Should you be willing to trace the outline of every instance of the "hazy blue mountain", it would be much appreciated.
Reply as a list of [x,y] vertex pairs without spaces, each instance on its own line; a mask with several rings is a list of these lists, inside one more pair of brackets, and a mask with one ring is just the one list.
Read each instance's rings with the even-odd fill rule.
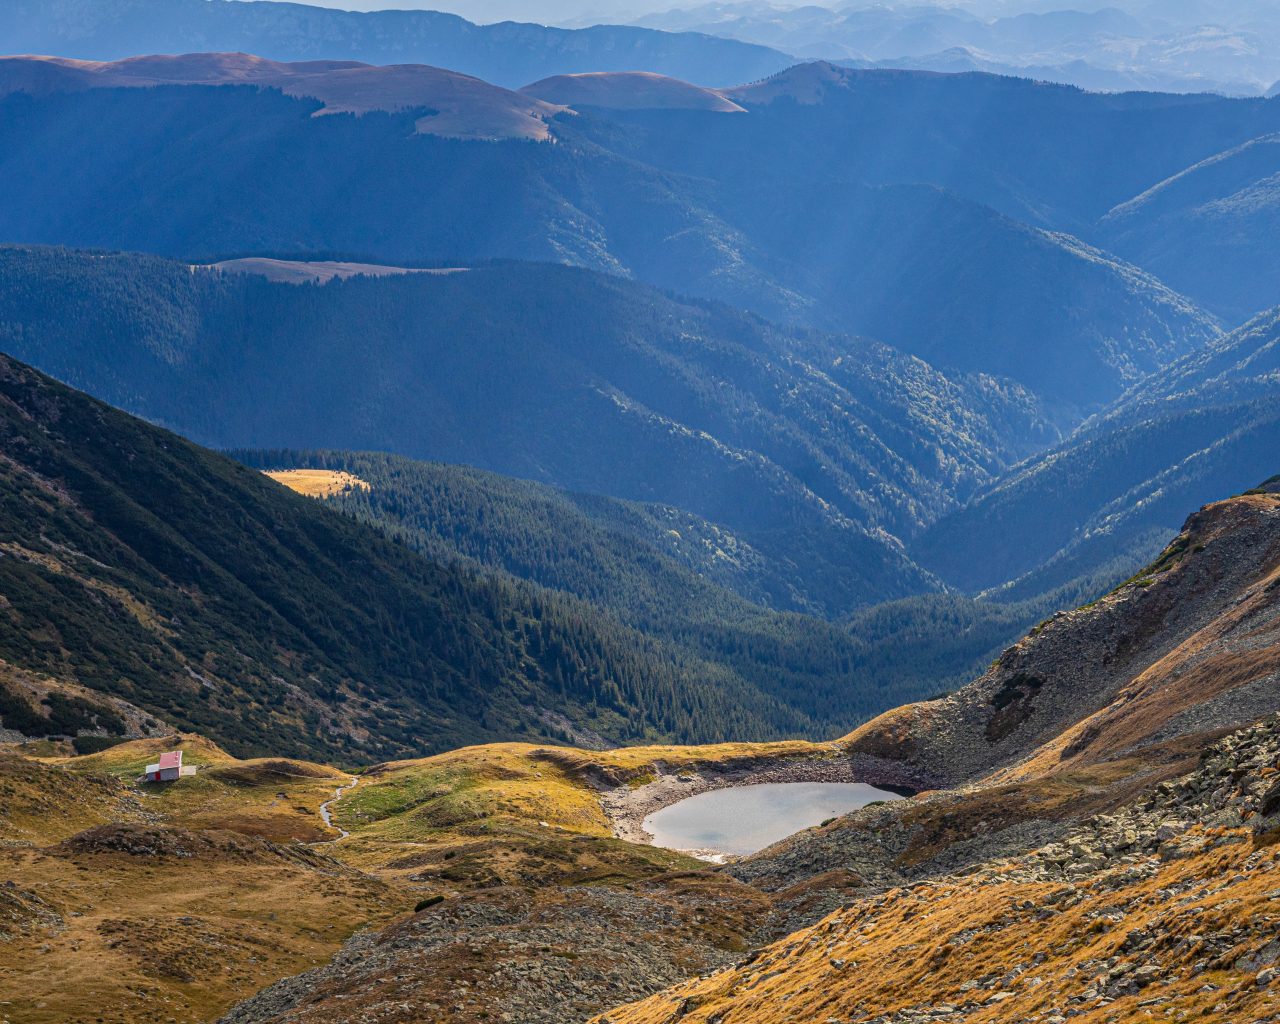
[[813,5],[784,9],[765,4],[731,3],[699,5],[641,16],[634,23],[669,30],[706,32],[773,45],[792,53],[831,57],[845,53],[877,59],[931,54],[954,47],[972,48],[1006,57],[1029,53],[1079,53],[1095,41],[1122,35],[1142,36],[1148,31],[1140,20],[1113,8],[1096,11],[1058,10],[984,19],[957,6],[914,4],[841,5],[828,8]]
[[1256,138],[1186,168],[1110,211],[1101,224],[1104,243],[1146,267],[1231,322],[1240,321],[1280,302],[1280,256],[1274,242],[1280,227],[1280,133]]
[[12,249],[0,251],[0,347],[112,402],[213,446],[376,449],[472,465],[575,489],[680,507],[727,528],[776,564],[789,585],[778,605],[835,614],[861,603],[930,590],[936,585],[906,558],[897,539],[941,514],[1053,436],[1027,392],[987,377],[950,377],[882,345],[854,338],[782,330],[727,308],[672,299],[627,281],[554,266],[504,265],[451,274],[352,279],[319,286],[283,284],[151,258]]
[[[1152,279],[1073,238],[1025,226],[974,200],[920,182],[930,169],[948,168],[943,185],[1002,197],[1003,206],[1078,206],[1082,187],[1063,144],[1032,128],[1061,105],[1074,106],[1082,94],[1007,80],[851,72],[817,64],[735,93],[749,114],[678,110],[586,112],[553,119],[556,143],[478,143],[416,134],[416,112],[311,117],[316,102],[253,89],[186,86],[6,97],[0,107],[0,233],[14,241],[146,249],[200,262],[238,254],[317,255],[334,252],[375,262],[474,262],[496,257],[575,263],[748,308],[777,320],[875,336],[941,367],[1009,376],[1038,391],[1065,423],[1117,396],[1144,373],[1217,334],[1211,319]],[[1226,106],[1210,125],[1197,104],[1172,100],[1175,113],[1134,99],[1132,116],[1117,119],[1089,99],[1079,116],[1106,138],[1136,118],[1178,150],[1194,150],[1186,134],[1218,137],[1262,116],[1248,105]],[[957,111],[985,111],[967,125]],[[865,179],[893,179],[903,184],[867,185]],[[821,102],[797,104],[813,88]]]
[[1078,574],[1083,567],[1151,542],[1151,536],[1176,529],[1181,511],[1247,488],[1273,473],[1280,418],[1280,311],[1271,310],[1199,352],[1183,358],[1134,389],[1107,414],[1087,423],[1073,438],[1018,467],[965,508],[934,525],[911,546],[912,555],[951,583],[970,589],[991,587],[1030,572],[1036,576],[1032,593],[1046,587],[1045,567],[1061,562],[1064,579]]
[[1189,74],[1175,76],[1158,68],[1136,69],[1130,66],[1113,67],[1078,59],[1055,63],[1032,62],[1026,63],[995,59],[989,53],[967,47],[952,47],[935,53],[870,60],[863,58],[839,58],[832,61],[841,66],[865,69],[907,69],[952,74],[974,72],[1075,86],[1094,92],[1112,92],[1217,93],[1228,96],[1256,95],[1258,91],[1253,83]]
[[942,69],[964,53],[972,63],[968,69],[998,71],[1091,88],[1111,89],[1145,88],[1179,92],[1219,91],[1237,95],[1257,95],[1266,89],[1280,69],[1275,46],[1280,30],[1274,11],[1248,11],[1240,3],[1220,4],[1202,17],[1172,14],[1169,3],[1122,10],[1118,4],[1090,10],[1016,3],[987,11],[955,4],[908,2],[898,3],[807,5],[785,8],[762,2],[709,3],[646,14],[633,20],[634,24],[667,30],[704,32],[775,47],[801,57],[858,61],[885,67]]
[[771,74],[792,62],[786,55],[767,47],[693,33],[672,33],[625,26],[598,26],[574,31],[513,22],[479,26],[456,16],[432,11],[385,11],[360,13],[289,3],[230,0],[78,0],[7,0],[0,8],[0,44],[6,53],[36,53],[107,61],[145,53],[186,53],[198,51],[242,51],[277,60],[356,60],[376,64],[429,64],[469,74],[512,88],[555,74],[585,71],[646,70],[716,86],[735,84]]

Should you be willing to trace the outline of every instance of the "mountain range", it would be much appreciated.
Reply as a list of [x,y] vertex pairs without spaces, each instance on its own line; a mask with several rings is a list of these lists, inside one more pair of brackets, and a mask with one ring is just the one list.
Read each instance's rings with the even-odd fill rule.
[[1216,92],[1231,95],[1262,95],[1280,76],[1274,52],[1280,25],[1266,6],[1238,11],[1239,3],[1194,11],[1138,3],[1085,10],[1031,4],[965,9],[963,5],[915,2],[787,7],[762,2],[711,3],[647,12],[618,4],[558,5],[543,10],[487,0],[453,0],[434,10],[342,10],[332,1],[324,6],[239,0],[101,0],[88,8],[71,0],[13,0],[0,15],[0,31],[11,53],[47,53],[109,61],[142,53],[179,53],[197,50],[241,50],[284,61],[353,60],[376,64],[426,63],[450,68],[512,88],[554,74],[615,71],[651,71],[715,87],[767,76],[800,59],[825,59],[856,66],[941,71],[978,71],[1057,82],[1102,91]]
[[972,5],[912,2],[863,4],[780,6],[761,0],[726,3],[707,3],[646,14],[633,20],[635,24],[672,31],[695,31],[772,46],[800,57],[847,61],[852,64],[949,71],[979,70],[1062,83],[1100,91],[1215,92],[1238,95],[1260,94],[1272,84],[1278,71],[1274,49],[1280,26],[1273,10],[1255,6],[1245,11],[1238,2],[1192,12],[1167,4],[1111,4],[1103,7],[1039,4]]
[[459,272],[393,275],[302,286],[150,257],[7,248],[0,251],[3,346],[15,355],[149,419],[216,447],[372,449],[471,465],[568,488],[675,506],[722,525],[759,553],[786,584],[770,587],[781,607],[839,615],[862,603],[932,590],[937,586],[907,559],[897,538],[929,522],[1055,435],[1028,392],[986,377],[948,376],[884,346],[861,339],[785,330],[720,306],[678,300],[625,281],[570,268],[524,264],[482,266]]
[[[426,554],[510,574],[608,608],[618,626],[686,647],[698,606],[724,619],[767,621],[759,607],[832,619],[857,613],[855,633],[901,662],[913,628],[936,645],[935,680],[952,680],[1035,617],[1121,579],[1175,531],[1178,510],[1268,475],[1275,419],[1274,312],[1174,363],[1061,441],[1029,393],[985,378],[947,375],[866,339],[785,330],[717,306],[681,301],[635,284],[568,268],[512,263],[450,272],[371,273],[317,284],[286,283],[310,265],[266,261],[268,271],[188,266],[154,257],[11,248],[1,252],[0,316],[6,349],[137,413],[220,447],[378,449],[478,466],[580,493],[572,499],[502,478],[425,478],[408,494],[391,485],[421,472],[335,454],[310,460],[294,452],[251,458],[261,468],[312,464],[382,481],[372,494],[348,496],[363,517],[395,532],[427,529]],[[529,562],[531,542],[483,531],[483,544],[458,540],[466,521],[559,523],[533,550],[554,551],[556,532],[586,551],[584,512],[611,507],[588,492],[646,504],[614,507],[594,540],[602,564],[615,564],[641,538],[651,553],[616,579]],[[758,607],[702,597],[691,581],[659,589],[690,594],[687,612],[655,596],[623,598],[666,560],[672,580],[690,571]],[[929,679],[893,670],[870,648],[847,656],[861,665],[860,687],[905,695]],[[695,656],[712,663],[737,646],[704,625]],[[951,647],[938,624],[959,616],[973,633]],[[938,594],[945,585],[989,593],[990,604]],[[423,494],[469,493],[459,508]],[[756,664],[734,670],[754,679]]]
[[[14,0],[0,8],[0,62],[0,840],[0,1024],[347,1024],[352,1021],[553,1024],[1128,1024],[1280,1020],[1280,459],[1280,280],[1272,247],[1280,100],[1258,95],[1280,72],[1266,51],[1280,24],[1263,0],[1126,0],[1084,12],[1026,0],[886,1],[780,10],[752,0],[646,18],[730,36],[629,26],[478,25],[437,11],[356,12],[245,0]],[[909,70],[1043,68],[1049,76],[1252,93],[1098,93],[1021,77]],[[825,58],[802,63],[751,38]]]
[[417,132],[454,138],[545,140],[550,135],[546,122],[564,109],[529,99],[471,77],[424,65],[378,67],[353,61],[275,62],[240,52],[175,56],[162,55],[130,58],[109,63],[61,58],[0,58],[0,92],[43,95],[101,88],[146,88],[164,85],[243,84],[281,91],[285,95],[318,99],[323,104],[312,116],[430,109],[415,122]]
[[[838,618],[870,604],[958,588],[1030,602],[1145,557],[1176,525],[1177,509],[1266,476],[1259,445],[1270,425],[1266,373],[1238,385],[1180,384],[1180,405],[1145,389],[1241,339],[1222,330],[1240,310],[1275,301],[1267,273],[1233,275],[1232,289],[1186,278],[1203,306],[1153,277],[1133,224],[1171,216],[1181,167],[1218,164],[1223,145],[1264,152],[1278,112],[1269,101],[1144,95],[1106,96],[988,76],[854,71],[816,62],[737,88],[711,90],[650,74],[560,75],[515,92],[432,68],[280,63],[227,53],[113,63],[16,58],[0,65],[10,144],[0,162],[0,225],[16,240],[149,249],[181,260],[8,249],[7,346],[17,356],[151,420],[221,448],[389,450],[679,510],[729,532],[763,567],[739,594],[778,609]],[[1109,233],[1135,264],[1091,244]],[[457,198],[500,181],[480,207]],[[755,311],[772,323],[705,302],[708,298]],[[1034,129],[1047,118],[1062,126],[1051,138]],[[127,156],[140,147],[155,155],[141,166]],[[528,261],[580,264],[578,272]]]
[[[776,320],[875,337],[943,368],[1011,377],[1038,392],[1061,423],[1075,423],[1153,369],[1218,334],[1215,312],[1232,308],[1229,298],[1207,289],[1189,299],[1088,242],[1088,227],[1119,201],[1231,142],[1267,131],[1280,116],[1267,101],[1101,97],[996,78],[860,72],[808,65],[722,96],[749,113],[681,109],[580,111],[530,119],[527,96],[502,99],[518,123],[550,132],[553,146],[511,138],[496,144],[419,134],[442,106],[425,74],[420,109],[313,117],[323,102],[254,89],[188,85],[9,95],[3,100],[0,226],[12,241],[145,249],[201,263],[242,255],[356,259],[364,262],[448,266],[495,258],[568,262],[743,306]],[[1142,159],[1120,160],[1110,141],[1133,133],[1136,120],[1149,140]],[[1060,112],[1078,128],[1046,140],[1033,126]],[[1074,165],[1094,163],[1086,176],[1063,173],[1074,144]],[[1257,276],[1256,300],[1274,304],[1264,275]],[[154,154],[145,166],[128,161],[138,147]],[[1021,357],[1029,336],[1040,346],[1035,361]],[[456,197],[483,194],[483,204],[459,202]],[[1083,178],[1108,184],[1083,190]]]
[[0,33],[7,54],[36,53],[103,61],[154,53],[177,54],[199,51],[241,51],[280,61],[356,61],[374,64],[425,64],[444,67],[512,88],[556,74],[584,71],[650,71],[713,86],[728,85],[774,73],[792,62],[787,55],[767,47],[695,33],[677,33],[617,25],[603,25],[571,30],[514,22],[480,26],[455,15],[427,10],[389,10],[363,13],[263,0],[108,0],[87,5],[71,0],[11,0],[0,13]]

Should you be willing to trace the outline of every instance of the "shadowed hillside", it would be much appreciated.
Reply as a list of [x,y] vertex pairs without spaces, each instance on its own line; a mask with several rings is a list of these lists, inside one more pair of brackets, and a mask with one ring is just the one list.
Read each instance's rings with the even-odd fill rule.
[[1186,167],[1111,210],[1102,221],[1100,235],[1108,247],[1136,261],[1231,322],[1238,322],[1280,301],[1280,267],[1272,243],[1280,223],[1280,135],[1271,132]]
[[306,493],[330,493],[330,503],[356,518],[382,528],[434,560],[514,576],[582,599],[627,627],[687,651],[690,657],[725,665],[742,678],[807,709],[823,724],[958,687],[980,673],[1008,642],[1049,613],[1092,599],[1134,571],[1129,561],[1105,565],[1067,585],[1019,602],[979,601],[953,594],[932,594],[874,605],[836,623],[770,610],[803,605],[811,585],[790,561],[767,557],[737,533],[677,508],[570,492],[471,469],[367,452],[232,452],[250,465],[277,468],[271,475]]
[[[912,555],[952,583],[968,589],[991,587],[1030,572],[1070,575],[1119,551],[1143,547],[1150,532],[1172,532],[1183,510],[1244,489],[1269,476],[1275,464],[1275,436],[1280,417],[1280,383],[1276,371],[1280,316],[1273,310],[1156,373],[1131,390],[1107,414],[1090,421],[1069,440],[1016,468],[965,508],[933,526],[913,544]],[[1031,587],[1045,586],[1042,578]]]
[[672,505],[721,525],[775,563],[791,562],[779,606],[838,615],[859,604],[931,590],[934,583],[906,560],[897,537],[938,516],[1052,434],[1025,391],[988,377],[949,375],[864,339],[788,331],[718,306],[681,301],[623,281],[563,267],[503,265],[446,275],[401,275],[300,287],[149,258],[11,249],[0,254],[8,269],[0,285],[6,348],[49,372],[207,444],[223,447],[321,447],[381,450],[472,465],[577,490]]
[[5,357],[0,376],[0,441],[5,458],[0,656],[3,660],[0,721],[16,735],[122,734],[174,726],[200,729],[238,751],[280,754],[323,752],[351,760],[449,747],[473,739],[548,735],[554,715],[615,736],[773,733],[805,728],[810,719],[716,667],[663,648],[580,604],[505,579],[479,578],[460,568],[433,563],[257,473],[91,400]]

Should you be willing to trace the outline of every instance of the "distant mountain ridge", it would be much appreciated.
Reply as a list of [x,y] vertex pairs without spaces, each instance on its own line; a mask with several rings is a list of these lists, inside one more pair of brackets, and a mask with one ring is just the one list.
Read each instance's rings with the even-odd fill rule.
[[354,12],[291,3],[235,0],[96,0],[88,5],[72,0],[9,0],[0,10],[0,36],[8,53],[46,53],[97,60],[115,60],[144,53],[182,53],[208,50],[250,52],[279,61],[354,60],[372,64],[423,64],[445,67],[513,89],[557,73],[648,70],[710,86],[729,85],[775,72],[793,61],[787,55],[767,47],[692,33],[674,33],[624,26],[602,26],[572,30],[509,22],[479,26],[457,16],[426,10]]
[[374,66],[352,61],[317,61],[281,63],[242,53],[205,53],[138,57],[112,62],[94,62],[55,57],[0,57],[0,96],[15,92],[38,94],[105,88],[237,84],[279,89],[288,96],[319,99],[324,105],[312,116],[352,113],[418,111],[416,131],[447,137],[478,139],[548,139],[547,121],[563,112],[564,108],[496,87],[479,79],[424,65]]
[[1077,11],[1066,3],[1028,11],[1028,5],[985,5],[985,9],[938,3],[907,3],[807,5],[789,8],[751,1],[733,3],[707,3],[635,17],[633,24],[676,31],[697,31],[772,46],[808,59],[819,58],[872,66],[958,71],[982,70],[1103,90],[1139,90],[1257,95],[1270,85],[1280,67],[1274,52],[1279,27],[1273,12],[1244,11],[1239,3],[1194,13],[1145,4]]
[[[1008,169],[1009,156],[988,157],[1015,117],[1076,103],[1103,120],[1144,100],[1095,100],[1005,80],[856,72],[815,64],[724,95],[749,108],[747,115],[676,109],[609,109],[554,118],[554,146],[532,146],[515,139],[485,144],[413,134],[419,117],[411,112],[315,117],[315,102],[252,89],[187,85],[0,98],[0,229],[10,240],[149,250],[199,263],[240,255],[324,258],[337,252],[361,262],[465,265],[494,258],[572,263],[754,310],[774,320],[872,336],[948,370],[1010,377],[1037,392],[1066,426],[1121,394],[1141,376],[1219,333],[1213,318],[1153,278],[1072,236],[1019,222],[977,199],[998,186],[1004,207],[1074,203],[1077,184],[1062,179],[1057,140],[1021,139],[1051,170]],[[951,133],[944,150],[973,153],[977,166],[942,185],[920,184],[921,152],[849,141],[901,133],[903,117],[914,131]],[[972,98],[1000,112],[968,130],[946,111]],[[1197,105],[1178,99],[1179,116],[1200,118]],[[128,159],[139,148],[155,154],[145,165]],[[1248,121],[1252,112],[1232,106],[1226,112]]]

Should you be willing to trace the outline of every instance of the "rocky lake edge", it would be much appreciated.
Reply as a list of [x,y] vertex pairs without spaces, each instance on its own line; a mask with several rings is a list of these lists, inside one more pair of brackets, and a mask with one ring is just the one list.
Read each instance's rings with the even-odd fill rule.
[[[906,796],[914,795],[917,790],[901,784],[901,780],[886,780],[882,770],[870,778],[859,761],[834,745],[827,749],[807,755],[751,759],[723,764],[710,763],[672,768],[662,762],[654,762],[650,771],[620,783],[598,778],[590,780],[598,791],[600,802],[617,838],[634,843],[653,846],[653,835],[644,828],[644,822],[651,814],[695,795],[716,790],[770,783],[864,783]],[[690,855],[723,863],[736,858],[714,850],[682,850]]]

